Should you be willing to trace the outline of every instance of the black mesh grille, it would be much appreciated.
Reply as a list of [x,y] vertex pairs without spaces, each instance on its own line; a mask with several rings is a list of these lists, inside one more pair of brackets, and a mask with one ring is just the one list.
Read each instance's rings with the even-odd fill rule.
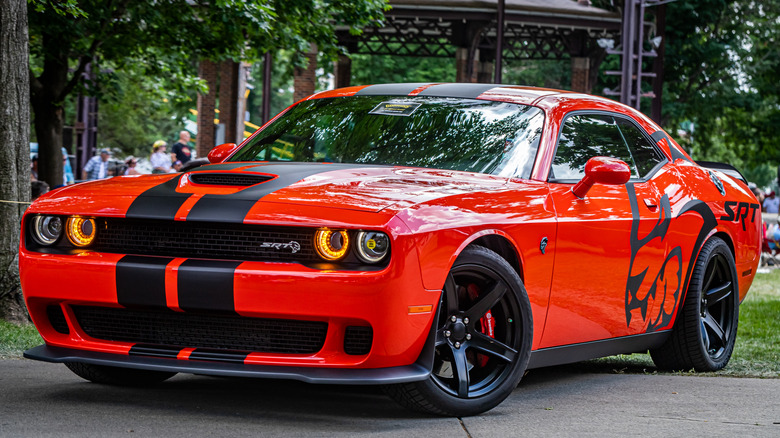
[[373,332],[372,327],[358,326],[350,326],[345,329],[344,348],[345,353],[352,355],[362,355],[367,354],[370,352],[373,340]]
[[242,174],[226,173],[193,173],[188,177],[193,183],[211,185],[236,186],[250,186],[267,181],[274,177],[263,175]]
[[177,257],[241,260],[314,262],[320,261],[316,254],[313,244],[314,229],[289,227],[265,227],[237,224],[229,224],[110,218],[98,218],[98,230],[95,242],[91,248],[99,252]]
[[86,334],[96,339],[147,344],[172,346],[184,348],[207,348],[211,349],[256,352],[300,354],[310,354],[318,352],[322,347],[326,336],[328,324],[324,322],[253,318],[228,315],[194,314],[166,311],[137,310],[86,306],[73,306],[73,310],[79,324]]
[[58,332],[64,334],[69,334],[69,329],[64,315],[62,309],[59,305],[49,305],[46,310],[49,321],[53,328]]

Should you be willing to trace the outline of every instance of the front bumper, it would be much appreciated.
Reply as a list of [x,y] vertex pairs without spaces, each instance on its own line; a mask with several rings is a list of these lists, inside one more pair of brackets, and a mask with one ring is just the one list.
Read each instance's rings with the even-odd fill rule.
[[[394,242],[394,257],[388,267],[380,271],[322,271],[294,263],[234,262],[85,252],[77,254],[49,254],[29,251],[22,246],[20,253],[20,271],[23,290],[31,317],[47,346],[31,350],[26,356],[42,360],[99,363],[135,367],[167,367],[171,370],[209,374],[240,374],[294,378],[305,381],[335,379],[334,375],[353,375],[347,370],[374,369],[375,373],[356,373],[368,377],[342,378],[337,380],[365,382],[383,374],[379,369],[389,370],[389,380],[425,378],[416,365],[429,334],[441,293],[423,288],[417,253],[411,238],[403,237]],[[209,357],[207,363],[199,363],[198,349],[220,349],[214,346],[171,344],[150,346],[148,341],[117,340],[90,336],[80,324],[74,309],[80,306],[174,312],[180,315],[230,315],[247,319],[257,318],[327,323],[327,331],[322,347],[315,352],[290,354],[281,352],[241,351],[239,364],[235,355],[227,358]],[[346,352],[345,331],[354,326],[372,327],[373,335],[370,350],[363,355]],[[52,321],[52,308],[62,310],[62,321]],[[333,374],[321,373],[314,368],[333,369]],[[169,355],[161,358],[160,351],[169,351]],[[298,369],[312,368],[304,373]]]

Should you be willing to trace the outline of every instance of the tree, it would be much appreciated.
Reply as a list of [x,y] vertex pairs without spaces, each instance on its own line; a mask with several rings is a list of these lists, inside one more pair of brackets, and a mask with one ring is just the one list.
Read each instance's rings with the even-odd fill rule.
[[[30,86],[36,136],[39,144],[39,171],[42,179],[55,186],[61,179],[61,160],[59,153],[62,143],[64,101],[79,87],[93,93],[99,90],[103,80],[101,66],[107,65],[120,70],[130,63],[147,67],[146,75],[172,70],[186,73],[198,59],[221,60],[254,60],[264,52],[282,47],[302,49],[315,42],[322,52],[334,58],[339,52],[335,32],[335,25],[348,25],[356,32],[372,22],[381,19],[386,0],[273,0],[265,2],[256,0],[30,0],[29,15],[32,54]],[[93,79],[85,83],[83,76],[89,69]]]
[[0,103],[0,179],[0,243],[0,318],[21,322],[26,320],[19,283],[18,269],[19,225],[30,196],[29,123],[29,91],[27,65],[27,48],[28,40],[26,0],[5,0],[0,3]]

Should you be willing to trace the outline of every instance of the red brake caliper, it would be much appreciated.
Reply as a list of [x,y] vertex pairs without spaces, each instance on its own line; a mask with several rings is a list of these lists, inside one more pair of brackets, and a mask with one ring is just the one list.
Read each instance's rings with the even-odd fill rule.
[[[480,332],[491,338],[495,338],[495,320],[490,310],[479,320],[479,328]],[[479,288],[474,284],[469,284],[467,288],[468,295],[472,301],[475,301],[479,295]],[[486,366],[489,359],[488,356],[481,354],[477,354],[477,360],[480,366]]]

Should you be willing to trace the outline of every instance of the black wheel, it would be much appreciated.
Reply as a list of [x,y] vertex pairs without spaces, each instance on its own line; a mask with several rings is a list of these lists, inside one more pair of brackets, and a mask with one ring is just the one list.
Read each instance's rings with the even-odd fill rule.
[[519,382],[526,368],[530,355],[532,336],[532,317],[527,293],[517,273],[506,261],[494,252],[483,247],[473,246],[464,250],[454,264],[445,282],[439,311],[436,335],[434,367],[430,377],[424,381],[388,386],[385,391],[402,405],[415,410],[441,415],[458,416],[475,415],[493,408],[509,396]]
[[664,345],[650,352],[654,362],[659,368],[677,370],[716,371],[726,366],[732,354],[736,338],[738,322],[739,298],[737,278],[735,263],[729,247],[722,239],[714,237],[705,243],[696,261],[684,303],[671,335]]
[[75,374],[87,380],[97,383],[121,386],[145,386],[161,382],[174,376],[176,372],[165,372],[106,366],[72,362],[66,362],[65,365]]

